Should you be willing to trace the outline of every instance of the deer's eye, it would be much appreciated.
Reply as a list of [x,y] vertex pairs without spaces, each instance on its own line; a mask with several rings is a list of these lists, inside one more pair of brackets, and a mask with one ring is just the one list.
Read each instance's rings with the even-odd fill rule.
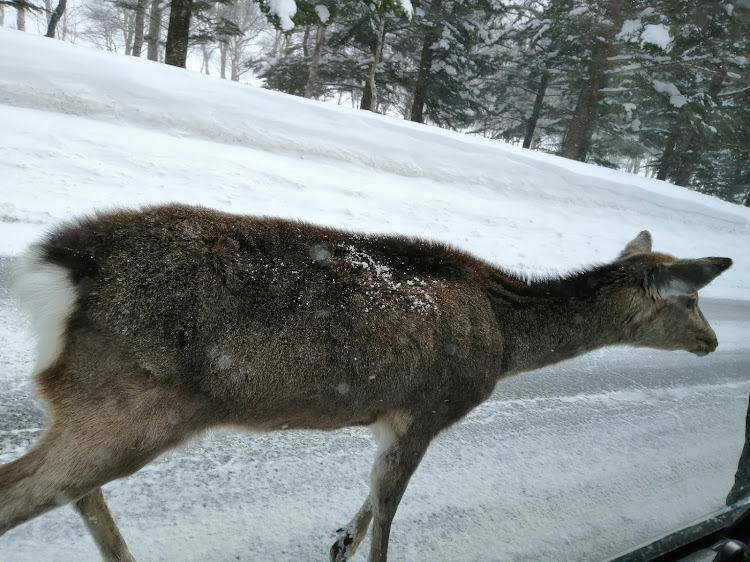
[[697,296],[688,298],[686,305],[688,309],[693,309],[697,306],[698,302],[698,300]]

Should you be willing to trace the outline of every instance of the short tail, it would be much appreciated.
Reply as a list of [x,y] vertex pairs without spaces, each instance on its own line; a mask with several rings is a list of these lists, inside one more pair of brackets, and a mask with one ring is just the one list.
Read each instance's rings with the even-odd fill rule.
[[21,310],[29,315],[38,339],[35,372],[40,372],[53,364],[62,352],[67,325],[76,305],[77,297],[76,289],[68,270],[45,259],[44,250],[42,244],[34,244],[19,257],[14,268],[12,286],[12,291],[19,303]]

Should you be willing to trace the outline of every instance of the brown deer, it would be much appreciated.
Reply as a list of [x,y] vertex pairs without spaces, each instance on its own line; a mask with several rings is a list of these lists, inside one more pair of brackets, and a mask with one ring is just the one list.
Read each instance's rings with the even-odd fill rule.
[[51,415],[51,427],[26,455],[0,468],[0,534],[54,507],[73,502],[107,561],[133,561],[104,501],[100,486],[131,474],[168,449],[215,425],[233,425],[255,430],[308,429],[328,430],[357,425],[373,425],[379,445],[369,496],[330,549],[331,561],[349,560],[372,524],[370,562],[386,561],[391,522],[408,483],[433,438],[490,396],[499,378],[564,360],[604,346],[622,344],[706,354],[717,348],[717,338],[698,307],[696,292],[733,263],[727,258],[679,259],[651,251],[651,235],[643,230],[613,262],[557,279],[527,281],[444,244],[400,237],[363,235],[278,219],[236,216],[202,208],[175,205],[99,214],[62,227],[31,248],[19,262],[15,288],[40,337],[35,381]]

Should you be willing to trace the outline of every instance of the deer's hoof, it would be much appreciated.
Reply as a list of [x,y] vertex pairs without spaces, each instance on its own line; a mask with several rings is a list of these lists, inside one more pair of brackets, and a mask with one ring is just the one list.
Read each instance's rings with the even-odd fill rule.
[[332,546],[330,550],[330,562],[345,562],[349,560],[347,552],[347,547],[353,543],[353,537],[345,528],[337,530],[338,539]]

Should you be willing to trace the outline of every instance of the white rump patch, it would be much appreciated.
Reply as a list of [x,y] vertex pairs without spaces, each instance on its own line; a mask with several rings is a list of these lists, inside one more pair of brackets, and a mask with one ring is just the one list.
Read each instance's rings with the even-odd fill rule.
[[13,274],[12,291],[19,303],[21,310],[29,315],[38,339],[35,372],[39,372],[51,366],[62,351],[65,326],[76,304],[76,290],[69,277],[68,271],[63,267],[46,262],[42,256],[42,248],[38,245],[34,245],[18,258]]

